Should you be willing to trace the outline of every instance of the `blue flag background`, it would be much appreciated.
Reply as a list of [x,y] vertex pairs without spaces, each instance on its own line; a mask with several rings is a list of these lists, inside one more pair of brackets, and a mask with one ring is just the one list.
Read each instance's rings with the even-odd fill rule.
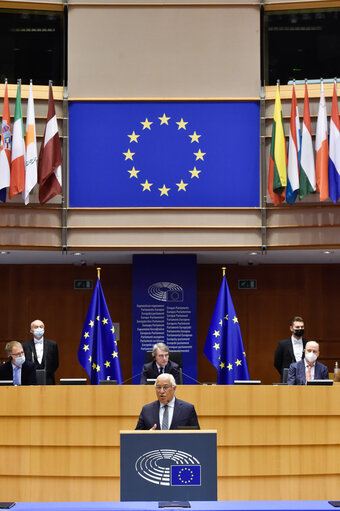
[[117,380],[118,385],[122,383],[122,376],[119,358],[117,343],[115,339],[114,329],[99,279],[98,279],[93,293],[90,305],[85,321],[80,344],[78,351],[78,360],[89,376],[92,384],[99,384],[99,380],[106,380],[109,375],[111,380]]
[[204,348],[204,353],[212,364],[215,366],[218,372],[218,384],[233,384],[235,380],[249,380],[249,374],[243,344],[240,328],[228,286],[227,281],[224,275],[219,293],[213,314]]
[[83,102],[69,102],[69,207],[259,207],[259,188],[259,102],[128,102]]
[[197,486],[201,485],[201,465],[171,465],[171,486]]

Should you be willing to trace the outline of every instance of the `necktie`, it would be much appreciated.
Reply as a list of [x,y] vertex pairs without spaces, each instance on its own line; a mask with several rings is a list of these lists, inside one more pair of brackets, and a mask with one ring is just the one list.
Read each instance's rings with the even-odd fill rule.
[[313,367],[308,365],[307,369],[306,378],[306,382],[311,380],[311,367]]
[[14,385],[19,385],[19,381],[18,374],[19,367],[15,366],[14,368],[13,375],[13,379],[14,381],[13,380]]
[[168,430],[168,405],[165,405],[164,408],[163,418],[162,425],[162,430]]
[[159,374],[163,374],[164,372],[164,367],[160,367],[159,372]]

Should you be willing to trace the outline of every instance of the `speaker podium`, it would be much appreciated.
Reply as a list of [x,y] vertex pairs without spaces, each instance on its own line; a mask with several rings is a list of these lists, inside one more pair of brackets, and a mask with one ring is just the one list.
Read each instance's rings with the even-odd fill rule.
[[120,501],[217,501],[217,432],[213,430],[194,430],[140,431],[120,431]]

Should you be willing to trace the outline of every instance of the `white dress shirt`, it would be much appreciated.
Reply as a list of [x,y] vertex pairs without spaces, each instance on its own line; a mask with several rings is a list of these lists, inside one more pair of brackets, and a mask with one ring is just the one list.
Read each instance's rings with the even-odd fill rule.
[[[175,397],[173,397],[173,398],[168,404],[167,402],[168,410],[168,428],[169,430],[172,422],[172,421],[174,410],[175,401]],[[160,403],[159,416],[159,422],[161,428],[162,426],[164,412],[164,408],[165,404]]]
[[297,362],[301,360],[302,359],[303,351],[303,345],[302,336],[300,339],[296,339],[292,334],[291,338],[293,349],[294,354],[296,361]]
[[37,359],[38,361],[40,365],[43,357],[43,342],[44,338],[42,336],[39,340],[35,338],[34,339],[35,348],[37,356]]

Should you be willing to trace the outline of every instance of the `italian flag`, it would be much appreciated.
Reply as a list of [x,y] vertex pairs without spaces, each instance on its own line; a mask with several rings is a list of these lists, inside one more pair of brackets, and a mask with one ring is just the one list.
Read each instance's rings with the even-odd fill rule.
[[18,83],[15,111],[15,115],[13,128],[12,147],[10,177],[10,182],[9,197],[11,198],[25,189],[25,147],[21,102],[21,85]]
[[287,168],[286,164],[287,160],[286,146],[283,122],[280,96],[279,89],[279,85],[277,85],[272,133],[268,178],[268,192],[275,206],[281,203],[285,198],[285,188],[287,184]]

